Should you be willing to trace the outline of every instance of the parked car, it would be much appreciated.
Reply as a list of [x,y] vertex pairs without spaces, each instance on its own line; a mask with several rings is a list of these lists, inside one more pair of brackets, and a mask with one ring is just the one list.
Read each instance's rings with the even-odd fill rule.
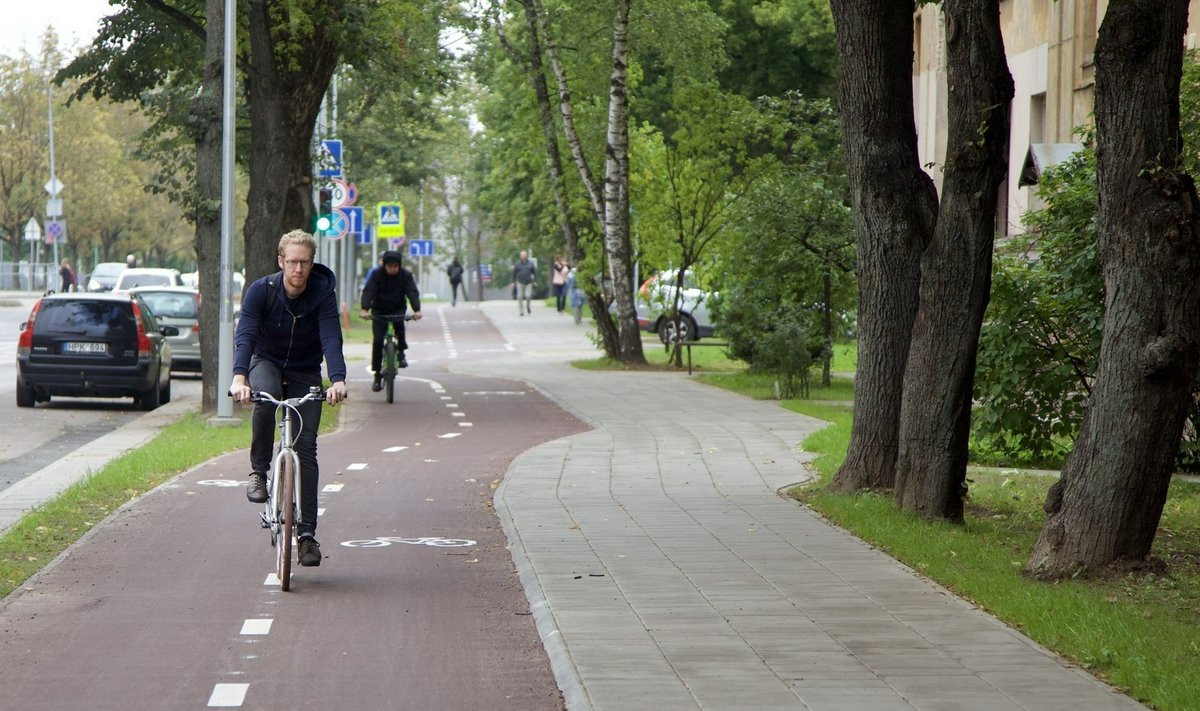
[[142,286],[185,286],[180,273],[177,269],[154,268],[136,268],[126,268],[119,276],[113,291],[118,292],[125,292],[135,287]]
[[179,332],[177,336],[167,337],[171,348],[170,368],[172,372],[202,372],[202,365],[199,334],[199,316],[200,294],[196,289],[183,286],[140,286],[130,289],[127,293],[137,295],[145,301],[160,326],[174,326]]
[[115,287],[118,277],[128,266],[123,262],[106,262],[97,264],[86,280],[86,292],[105,292],[110,291]]
[[171,351],[167,338],[179,335],[175,326],[160,326],[141,296],[75,292],[44,295],[34,305],[18,336],[16,397],[17,407],[32,407],[38,402],[48,402],[53,396],[114,398],[132,397],[142,410],[152,410],[171,399],[170,363]]
[[[639,326],[645,331],[657,334],[663,343],[673,342],[677,340],[675,319],[671,318],[670,314],[675,302],[678,270],[667,270],[653,275],[642,284],[637,295],[636,304]],[[682,284],[682,296],[678,329],[678,341],[690,341],[713,336],[715,330],[709,316],[707,305],[710,300],[716,297],[715,293],[706,291],[694,282],[689,274],[685,274]]]

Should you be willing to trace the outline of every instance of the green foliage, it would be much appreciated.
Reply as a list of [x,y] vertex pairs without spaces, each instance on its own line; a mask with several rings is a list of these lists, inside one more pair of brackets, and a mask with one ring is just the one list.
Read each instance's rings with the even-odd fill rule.
[[1037,194],[1047,202],[1042,209],[1029,211],[1025,217],[1026,232],[1013,239],[1011,252],[996,257],[989,313],[981,331],[974,395],[981,405],[972,419],[976,437],[1014,462],[1033,464],[1059,463],[1070,446],[1081,422],[1099,354],[1103,315],[1103,286],[1096,249],[1095,199],[1095,154],[1090,144],[1072,158],[1042,173]]
[[[972,421],[976,444],[975,456],[1002,462],[1057,467],[1073,445],[1087,405],[1098,362],[1102,338],[1105,295],[1097,248],[1096,217],[1096,160],[1091,136],[1084,134],[1084,148],[1068,160],[1043,172],[1036,192],[1045,204],[1041,209],[1028,211],[1024,218],[1026,232],[1012,239],[1009,250],[995,259],[991,303],[980,337],[974,395],[979,404]],[[1200,443],[1196,439],[1197,409],[1193,408],[1176,465],[1186,471],[1200,470]],[[1191,64],[1192,77],[1197,75],[1195,64]]]
[[[749,362],[753,370],[767,370],[784,361],[765,347],[776,330],[803,335],[792,342],[792,348],[817,361],[824,356],[824,308],[830,308],[834,331],[827,336],[835,341],[849,335],[855,310],[856,288],[853,272],[853,247],[849,211],[844,202],[847,190],[836,116],[830,102],[791,95],[785,99],[762,102],[763,109],[777,127],[779,137],[778,161],[739,207],[731,228],[736,236],[719,258],[724,270],[713,276],[722,297],[710,309],[722,335],[730,340],[732,354]],[[825,276],[829,273],[830,303],[825,305]]]
[[808,96],[832,98],[836,87],[836,40],[832,14],[827,0],[709,0],[728,26],[725,36],[725,45],[730,61],[720,75],[722,86],[750,98],[765,96],[780,97],[794,90]]

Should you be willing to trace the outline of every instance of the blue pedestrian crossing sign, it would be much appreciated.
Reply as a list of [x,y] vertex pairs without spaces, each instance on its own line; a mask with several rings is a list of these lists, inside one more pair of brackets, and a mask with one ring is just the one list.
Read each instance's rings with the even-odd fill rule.
[[377,206],[377,230],[379,238],[405,237],[404,225],[404,209],[402,204],[398,202],[379,202]]
[[320,177],[331,178],[342,178],[342,141],[338,139],[325,139],[320,141],[317,159],[318,173]]

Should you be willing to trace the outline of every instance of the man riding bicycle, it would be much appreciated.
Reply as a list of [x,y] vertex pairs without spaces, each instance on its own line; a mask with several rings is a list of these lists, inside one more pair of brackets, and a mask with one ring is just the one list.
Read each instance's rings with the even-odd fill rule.
[[[368,319],[373,311],[375,315],[403,316],[406,312],[406,300],[413,308],[413,321],[421,318],[419,292],[411,272],[401,266],[402,257],[399,251],[387,251],[382,255],[383,267],[372,272],[364,287],[361,298],[361,318]],[[383,346],[390,322],[376,319],[372,325],[373,336],[371,358],[373,377],[372,391],[377,392],[383,388],[381,370]],[[396,335],[399,367],[404,368],[408,365],[403,352],[407,349],[403,319],[398,319],[392,322]]]
[[[331,384],[324,398],[332,406],[347,398],[345,364],[335,276],[326,266],[314,263],[316,242],[312,235],[299,229],[283,235],[277,247],[278,263],[282,271],[256,280],[246,290],[236,331],[232,383],[229,389],[235,402],[249,402],[253,391],[266,391],[278,398],[301,397],[309,391],[309,386],[322,386],[320,368],[323,357]],[[320,566],[321,552],[315,537],[319,475],[316,453],[317,432],[321,417],[320,401],[299,406],[303,423],[295,446],[301,465],[301,523],[297,526],[298,558],[302,566]],[[252,416],[251,471],[246,497],[254,503],[267,501],[266,475],[274,456],[275,406],[258,402]]]

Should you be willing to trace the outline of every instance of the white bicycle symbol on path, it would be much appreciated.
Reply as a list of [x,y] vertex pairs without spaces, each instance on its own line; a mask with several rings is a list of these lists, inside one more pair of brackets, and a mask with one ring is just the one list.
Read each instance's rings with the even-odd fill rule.
[[353,540],[340,542],[342,546],[358,548],[374,548],[385,547],[395,544],[422,545],[433,547],[467,547],[476,545],[476,541],[467,539],[451,539],[439,537],[378,537],[373,539]]

